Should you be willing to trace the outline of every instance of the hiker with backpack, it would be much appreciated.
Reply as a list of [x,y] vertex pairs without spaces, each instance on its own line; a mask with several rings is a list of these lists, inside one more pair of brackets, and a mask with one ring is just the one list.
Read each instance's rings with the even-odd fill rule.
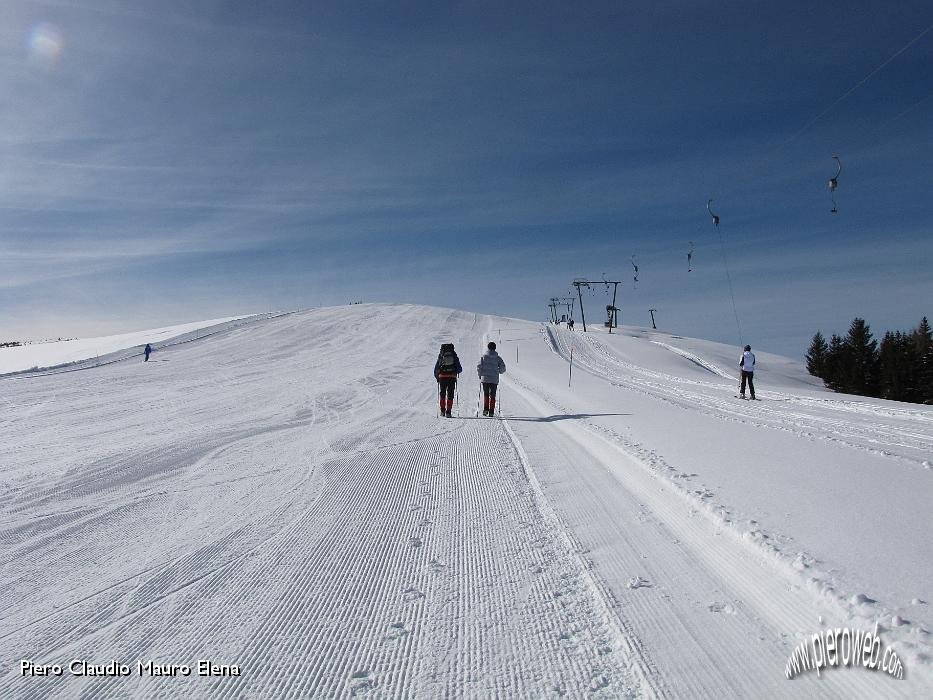
[[450,419],[458,375],[462,372],[462,366],[452,343],[446,343],[441,345],[440,351],[434,369],[434,376],[438,383],[440,411],[441,415]]
[[491,341],[487,344],[487,351],[482,356],[477,366],[477,372],[482,385],[484,400],[484,406],[483,415],[492,417],[495,412],[496,393],[500,375],[505,373],[506,369],[505,363],[496,351],[496,343]]

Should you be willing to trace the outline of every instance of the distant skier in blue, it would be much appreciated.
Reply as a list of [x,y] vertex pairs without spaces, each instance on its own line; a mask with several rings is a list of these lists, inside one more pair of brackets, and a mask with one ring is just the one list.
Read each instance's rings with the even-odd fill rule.
[[477,366],[478,377],[482,383],[484,402],[483,415],[491,417],[495,414],[496,393],[500,375],[506,372],[506,364],[496,352],[496,343],[491,341],[487,345],[487,351],[482,356]]
[[750,392],[750,399],[755,401],[755,391],[753,379],[755,364],[755,356],[751,349],[751,345],[746,345],[743,354],[740,359],[741,375],[740,398],[745,399],[746,381]]
[[439,392],[440,411],[441,415],[449,418],[452,417],[452,410],[457,380],[463,369],[452,343],[446,343],[441,345],[440,351],[434,369],[434,375],[438,384]]
[[151,345],[147,343],[145,347],[144,352],[145,357],[144,362],[148,362],[152,349]]

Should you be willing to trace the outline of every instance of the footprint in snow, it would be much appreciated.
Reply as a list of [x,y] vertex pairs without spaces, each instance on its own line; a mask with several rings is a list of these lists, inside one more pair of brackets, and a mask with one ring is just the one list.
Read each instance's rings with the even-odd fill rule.
[[390,640],[397,640],[410,633],[405,627],[404,622],[395,622],[390,625],[388,630],[385,635],[385,639]]
[[630,589],[635,589],[645,587],[653,587],[653,584],[647,580],[642,578],[638,576],[634,576],[629,579],[626,585]]
[[710,612],[719,613],[724,613],[734,615],[736,614],[736,610],[734,606],[729,603],[715,602],[708,605],[707,607]]
[[372,689],[375,685],[375,680],[367,670],[358,670],[353,673],[350,678],[350,691],[353,696],[363,693]]
[[425,597],[425,594],[419,590],[413,587],[409,587],[404,590],[402,594],[403,598],[406,602],[414,602],[421,599]]
[[414,536],[409,538],[409,546],[416,548],[421,547],[423,543],[420,537]]
[[435,559],[433,559],[428,563],[428,567],[433,571],[438,572],[443,571],[446,567],[446,565],[442,563]]

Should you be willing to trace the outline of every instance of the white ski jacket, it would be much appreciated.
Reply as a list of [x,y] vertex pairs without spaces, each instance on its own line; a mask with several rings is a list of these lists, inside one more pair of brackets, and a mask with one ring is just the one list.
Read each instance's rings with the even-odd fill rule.
[[480,360],[477,366],[477,371],[480,381],[486,383],[498,384],[500,375],[505,373],[506,369],[505,363],[495,350],[487,350]]
[[755,356],[753,352],[749,351],[744,351],[744,352],[740,359],[740,365],[744,371],[749,372],[754,372],[755,368]]

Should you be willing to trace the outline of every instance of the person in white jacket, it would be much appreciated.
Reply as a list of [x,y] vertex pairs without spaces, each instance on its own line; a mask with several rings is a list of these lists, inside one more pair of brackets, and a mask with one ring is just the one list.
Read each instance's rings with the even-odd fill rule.
[[751,345],[746,345],[743,353],[740,359],[741,374],[740,397],[745,399],[746,383],[748,384],[751,400],[755,400],[755,391],[753,379],[755,364],[755,356],[751,349]]
[[505,363],[496,351],[496,342],[489,342],[486,351],[481,358],[477,366],[477,373],[482,384],[484,399],[484,406],[483,415],[491,417],[495,413],[496,392],[500,374],[505,374],[506,368]]

